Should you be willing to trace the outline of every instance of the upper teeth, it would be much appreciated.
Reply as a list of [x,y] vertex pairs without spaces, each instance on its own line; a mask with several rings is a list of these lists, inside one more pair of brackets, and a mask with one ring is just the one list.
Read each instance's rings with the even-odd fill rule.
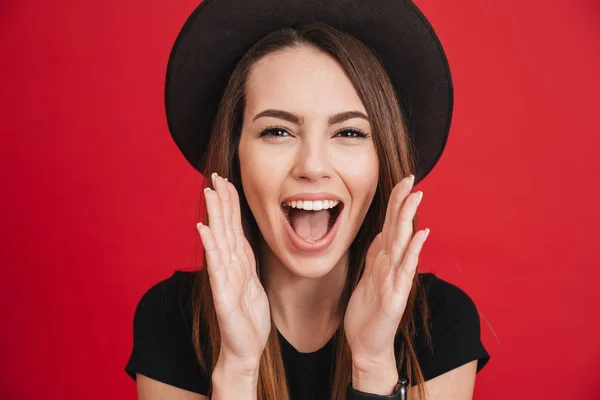
[[284,203],[293,208],[299,209],[310,210],[316,210],[329,209],[335,207],[340,201],[334,200],[318,200],[314,201],[304,200],[306,201],[298,200],[299,201],[293,200],[295,201],[288,201]]

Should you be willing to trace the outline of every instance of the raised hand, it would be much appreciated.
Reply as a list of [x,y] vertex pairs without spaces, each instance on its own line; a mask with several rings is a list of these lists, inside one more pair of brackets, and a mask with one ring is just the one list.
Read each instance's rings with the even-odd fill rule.
[[219,360],[223,357],[248,368],[257,368],[271,329],[271,322],[268,298],[257,276],[255,258],[248,241],[242,231],[239,197],[234,185],[214,173],[212,179],[214,190],[206,187],[205,195],[209,221],[208,226],[199,223],[198,228],[205,250],[207,261],[207,268],[221,335],[221,346]]
[[376,236],[367,253],[364,274],[350,298],[344,321],[345,333],[352,352],[353,367],[364,370],[394,365],[394,338],[405,309],[415,273],[421,248],[429,232],[428,228],[413,235],[412,223],[422,192],[411,193],[415,178],[411,175],[403,180],[395,186],[390,196],[382,231]]

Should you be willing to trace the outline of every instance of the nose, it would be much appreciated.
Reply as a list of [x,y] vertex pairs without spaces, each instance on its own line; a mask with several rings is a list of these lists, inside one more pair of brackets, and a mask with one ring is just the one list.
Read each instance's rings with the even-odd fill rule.
[[301,180],[317,181],[326,178],[330,178],[332,174],[332,167],[330,158],[329,149],[326,143],[313,138],[309,140],[302,140],[298,149],[296,161],[293,170],[292,174],[296,179]]

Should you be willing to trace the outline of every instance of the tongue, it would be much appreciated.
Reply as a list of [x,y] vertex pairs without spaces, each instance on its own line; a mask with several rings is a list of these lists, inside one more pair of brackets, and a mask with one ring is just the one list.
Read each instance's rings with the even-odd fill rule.
[[328,210],[310,211],[295,209],[290,212],[290,224],[295,232],[306,241],[313,242],[322,238],[328,233],[330,214]]

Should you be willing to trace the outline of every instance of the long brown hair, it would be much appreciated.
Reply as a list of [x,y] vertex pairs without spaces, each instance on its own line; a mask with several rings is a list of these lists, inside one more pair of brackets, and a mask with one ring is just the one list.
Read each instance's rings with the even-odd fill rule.
[[[360,229],[350,248],[350,262],[345,286],[339,301],[338,312],[344,315],[350,296],[362,274],[367,250],[374,238],[382,229],[389,197],[394,186],[404,177],[415,171],[413,150],[394,87],[377,56],[359,40],[328,25],[321,23],[312,23],[297,29],[287,28],[273,32],[261,39],[241,58],[225,87],[214,122],[203,174],[207,176],[214,172],[229,179],[239,192],[244,232],[256,256],[258,274],[262,281],[258,245],[260,232],[242,191],[238,153],[248,74],[252,66],[265,55],[282,49],[306,46],[325,52],[337,59],[348,75],[365,107],[370,120],[372,135],[379,159],[379,182],[374,198]],[[220,344],[220,333],[207,272],[204,267],[198,274],[193,293],[193,344],[202,371],[210,378],[217,361]],[[413,344],[417,328],[415,316],[422,316],[422,331],[431,347],[431,339],[428,324],[428,312],[424,289],[419,279],[414,279],[407,306],[396,334],[402,338],[396,358],[399,370],[403,368],[410,383],[419,385],[419,399],[424,399],[424,380]],[[260,362],[258,384],[258,400],[288,400],[289,396],[277,332],[272,322],[272,328]],[[342,323],[335,334],[337,347],[331,400],[345,400],[347,386],[351,380],[351,355]],[[417,231],[416,217],[413,221],[413,232]]]

